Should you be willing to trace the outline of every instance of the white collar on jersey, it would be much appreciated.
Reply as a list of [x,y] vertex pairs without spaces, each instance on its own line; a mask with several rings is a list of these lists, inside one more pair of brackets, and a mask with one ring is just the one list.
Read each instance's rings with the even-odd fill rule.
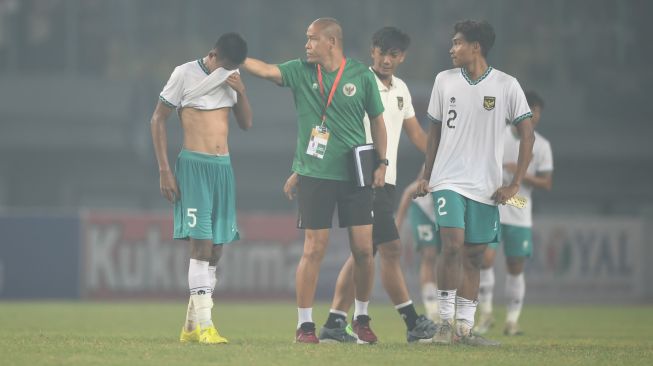
[[461,72],[463,76],[468,83],[473,86],[476,85],[486,78],[490,73],[493,69],[492,66],[488,66],[488,68],[484,74],[476,80],[472,80],[469,76],[467,72],[464,67],[461,67]]
[[395,78],[393,74],[391,77],[390,87],[386,87],[373,68],[370,66],[369,68],[373,73],[377,82],[377,84],[380,90],[388,90],[392,89],[396,86],[395,82]]

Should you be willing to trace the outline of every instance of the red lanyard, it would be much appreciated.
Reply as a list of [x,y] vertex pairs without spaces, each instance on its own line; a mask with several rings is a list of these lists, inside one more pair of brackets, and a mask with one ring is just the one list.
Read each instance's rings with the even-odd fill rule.
[[[346,61],[346,57],[343,57],[338,73],[331,88],[327,101],[322,113],[322,124],[324,125],[326,118],[326,110],[330,105],[345,68]],[[318,63],[317,68],[317,72],[318,82],[320,87],[320,91],[323,98],[325,97],[324,87],[322,79],[321,67]]]

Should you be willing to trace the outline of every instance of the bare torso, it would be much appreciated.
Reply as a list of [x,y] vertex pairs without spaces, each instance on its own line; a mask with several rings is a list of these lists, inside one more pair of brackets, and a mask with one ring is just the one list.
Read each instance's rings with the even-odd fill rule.
[[227,107],[213,110],[200,110],[192,108],[184,108],[181,110],[180,117],[184,135],[184,149],[210,154],[228,154],[229,113],[231,108]]

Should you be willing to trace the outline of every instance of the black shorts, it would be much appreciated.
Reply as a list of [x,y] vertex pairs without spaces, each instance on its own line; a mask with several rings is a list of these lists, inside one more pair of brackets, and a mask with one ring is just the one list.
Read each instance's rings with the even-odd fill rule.
[[385,184],[384,187],[379,187],[374,190],[373,205],[374,218],[373,227],[373,241],[374,245],[390,242],[399,239],[399,234],[395,223],[394,216],[395,193],[396,189],[395,185]]
[[372,190],[368,187],[358,188],[353,182],[324,179],[298,175],[297,191],[298,203],[299,208],[298,212],[297,229],[331,229],[334,210],[337,204],[338,209],[339,227],[347,227],[373,224],[372,209]]

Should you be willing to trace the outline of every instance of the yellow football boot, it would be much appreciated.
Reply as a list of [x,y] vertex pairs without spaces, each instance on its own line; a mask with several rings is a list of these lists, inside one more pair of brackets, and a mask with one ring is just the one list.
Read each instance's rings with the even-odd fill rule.
[[181,331],[180,338],[180,342],[185,343],[199,342],[200,336],[200,331],[199,327],[195,327],[195,329],[191,331],[186,331],[184,327],[183,326]]
[[199,343],[204,344],[224,344],[228,343],[228,340],[220,335],[217,330],[213,325],[209,327],[204,329],[199,330]]

